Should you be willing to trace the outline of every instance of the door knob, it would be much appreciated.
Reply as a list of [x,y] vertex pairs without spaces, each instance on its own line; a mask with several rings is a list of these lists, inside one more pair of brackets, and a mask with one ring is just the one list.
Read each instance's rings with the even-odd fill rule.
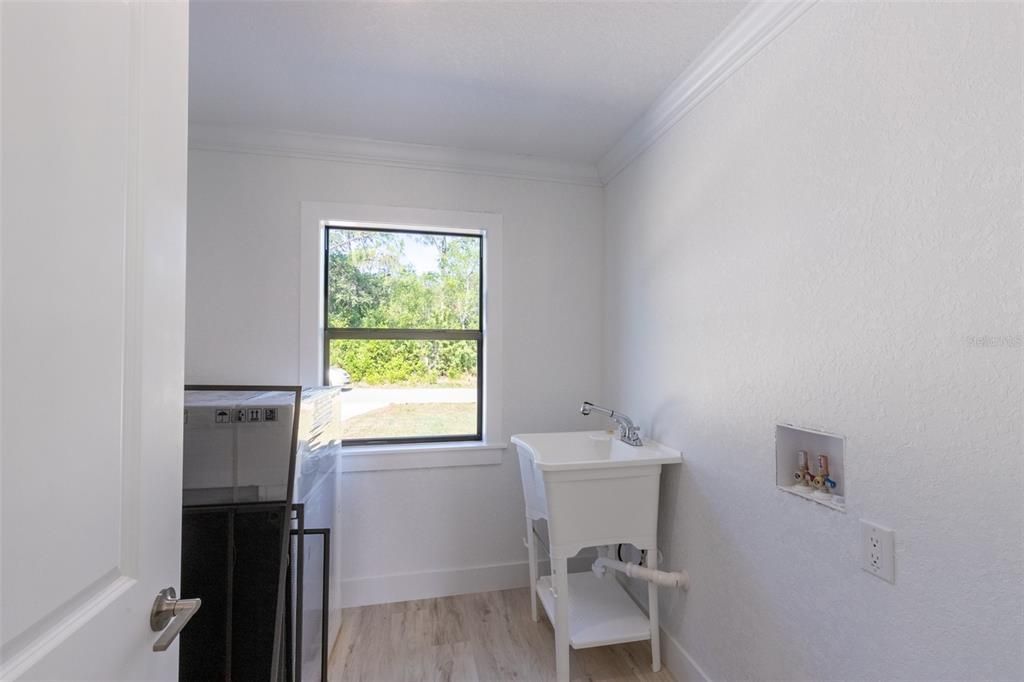
[[156,597],[150,616],[150,625],[153,632],[163,632],[152,647],[155,652],[165,651],[188,622],[201,607],[201,599],[197,598],[187,599],[177,599],[175,590],[172,586],[160,591]]

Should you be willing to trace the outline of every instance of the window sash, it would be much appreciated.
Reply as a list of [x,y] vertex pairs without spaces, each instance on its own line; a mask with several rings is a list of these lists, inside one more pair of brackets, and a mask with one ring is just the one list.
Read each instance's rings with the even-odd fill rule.
[[324,331],[323,358],[323,384],[329,387],[330,353],[330,342],[337,339],[384,340],[475,340],[477,360],[476,405],[476,434],[471,434],[343,439],[341,445],[375,445],[477,441],[483,441],[483,409],[484,393],[483,332],[478,330],[429,330],[329,328]]
[[[478,239],[478,269],[479,273],[478,290],[478,329],[456,330],[439,329],[418,331],[478,331],[481,335],[484,316],[484,246],[482,234],[456,232],[440,230],[381,227],[367,227],[351,225],[326,225],[324,229],[323,250],[323,313],[323,324],[326,325],[330,319],[329,306],[330,281],[328,268],[330,235],[332,231],[354,231],[447,236]],[[396,332],[395,328],[366,328],[361,331],[379,331]],[[337,331],[342,328],[329,327],[324,331]],[[338,337],[341,338],[383,338],[384,337],[365,337]],[[425,338],[423,337],[385,337],[389,338]]]

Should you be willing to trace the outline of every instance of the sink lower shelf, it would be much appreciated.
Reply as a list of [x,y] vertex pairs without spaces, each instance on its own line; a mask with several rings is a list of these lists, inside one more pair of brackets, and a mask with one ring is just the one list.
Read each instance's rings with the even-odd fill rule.
[[[588,571],[584,573],[572,573],[568,575],[569,595],[569,633],[570,645],[576,649],[646,640],[650,640],[650,627],[649,620],[620,584],[612,576],[601,578]],[[544,576],[539,579],[535,588],[549,620],[555,624],[555,598],[551,591],[551,576]]]

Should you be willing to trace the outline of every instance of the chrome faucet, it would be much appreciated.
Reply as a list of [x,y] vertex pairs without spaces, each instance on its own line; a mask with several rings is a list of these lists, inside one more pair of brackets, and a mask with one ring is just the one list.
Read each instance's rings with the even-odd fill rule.
[[635,424],[628,416],[606,408],[595,405],[589,402],[583,402],[580,408],[580,413],[585,416],[595,412],[605,415],[617,423],[619,431],[619,438],[625,443],[632,446],[642,446],[643,443],[640,437],[638,428]]

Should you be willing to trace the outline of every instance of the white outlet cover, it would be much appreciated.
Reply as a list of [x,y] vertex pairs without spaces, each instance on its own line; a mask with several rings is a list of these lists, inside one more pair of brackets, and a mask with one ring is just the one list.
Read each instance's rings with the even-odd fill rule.
[[895,535],[893,530],[862,520],[862,541],[863,553],[862,568],[873,575],[894,584],[895,580]]

